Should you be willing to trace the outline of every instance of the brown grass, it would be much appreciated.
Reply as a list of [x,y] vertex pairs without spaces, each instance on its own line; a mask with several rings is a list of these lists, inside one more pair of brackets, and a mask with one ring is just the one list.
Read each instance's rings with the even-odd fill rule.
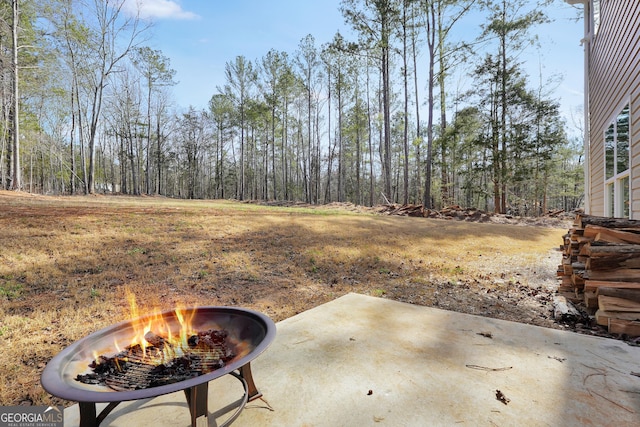
[[170,309],[177,305],[227,305],[254,308],[278,321],[353,291],[427,305],[437,304],[437,284],[491,287],[508,286],[510,276],[516,274],[525,284],[542,276],[553,278],[555,271],[542,272],[542,259],[549,258],[549,250],[558,246],[565,229],[470,223],[362,214],[327,208],[278,208],[224,201],[186,201],[146,197],[50,197],[0,191],[0,377],[0,405],[61,403],[41,389],[38,377],[49,359],[70,343],[98,329],[128,317],[125,288],[136,294],[141,309]]

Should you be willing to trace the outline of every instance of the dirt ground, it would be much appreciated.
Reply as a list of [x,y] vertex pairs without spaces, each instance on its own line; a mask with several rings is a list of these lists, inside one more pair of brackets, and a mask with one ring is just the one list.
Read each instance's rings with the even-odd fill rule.
[[558,284],[555,271],[562,258],[558,249],[570,223],[568,217],[531,219],[486,215],[483,223],[452,219],[412,218],[380,214],[379,209],[340,204],[317,207],[302,205],[275,206],[227,201],[188,201],[151,197],[98,196],[52,197],[0,191],[0,341],[1,375],[6,379],[0,386],[0,405],[68,403],[48,395],[39,384],[39,376],[49,359],[71,343],[103,327],[129,318],[126,290],[135,294],[142,309],[174,309],[178,305],[217,305],[240,306],[262,311],[277,322],[351,292],[355,292],[404,302],[548,327],[601,335],[605,333],[585,318],[562,323],[553,318],[553,301]]

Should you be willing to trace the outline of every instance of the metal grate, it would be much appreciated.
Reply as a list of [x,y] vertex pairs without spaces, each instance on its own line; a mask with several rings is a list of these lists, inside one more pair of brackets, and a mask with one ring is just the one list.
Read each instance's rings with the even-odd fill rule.
[[226,333],[218,331],[208,331],[191,337],[189,341],[189,348],[183,351],[172,348],[181,354],[161,364],[155,355],[160,354],[163,347],[168,346],[161,338],[154,336],[154,340],[158,347],[152,346],[143,351],[139,345],[132,346],[112,357],[101,356],[90,364],[91,373],[78,375],[76,380],[86,384],[94,384],[105,385],[117,391],[125,391],[145,389],[175,383],[202,375],[223,367],[236,356],[235,346],[228,342]]

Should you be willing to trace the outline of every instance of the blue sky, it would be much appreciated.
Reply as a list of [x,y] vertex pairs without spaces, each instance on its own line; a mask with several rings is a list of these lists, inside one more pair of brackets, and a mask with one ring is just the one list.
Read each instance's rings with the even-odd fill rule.
[[[318,46],[331,40],[336,31],[344,32],[346,28],[338,8],[339,0],[186,0],[182,1],[144,0],[143,9],[155,14],[151,38],[148,43],[152,48],[162,50],[163,54],[171,59],[171,67],[177,71],[176,79],[180,83],[173,89],[177,103],[185,108],[191,105],[197,108],[205,108],[218,86],[222,87],[225,83],[224,72],[225,63],[233,61],[240,54],[253,61],[261,58],[272,48],[293,55],[302,39],[308,34],[312,34]],[[158,15],[156,5],[167,5],[171,3],[180,6],[167,16]]]
[[[258,60],[272,48],[293,55],[301,39],[310,33],[314,36],[317,46],[330,41],[338,30],[348,37],[349,30],[339,11],[340,0],[127,0],[132,7],[137,1],[141,6],[141,15],[154,21],[148,45],[163,52],[170,59],[172,68],[177,71],[176,79],[179,83],[173,90],[177,104],[183,108],[205,108],[218,86],[224,86],[224,65],[240,54],[251,60]],[[579,41],[583,36],[583,23],[569,20],[577,15],[576,9],[559,0],[548,13],[555,22],[538,27],[538,34],[542,48],[528,49],[522,59],[531,78],[531,84],[537,87],[541,65],[544,80],[555,74],[564,78],[553,94],[561,100],[563,113],[570,120],[569,113],[583,103],[583,51]],[[457,37],[473,37],[479,30],[476,24],[483,21],[478,15],[467,18],[464,24],[457,27]],[[462,76],[460,85],[469,78]]]

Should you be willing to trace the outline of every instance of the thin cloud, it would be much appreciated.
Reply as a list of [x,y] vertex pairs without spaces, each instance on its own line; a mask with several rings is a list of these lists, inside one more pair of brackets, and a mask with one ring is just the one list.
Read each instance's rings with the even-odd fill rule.
[[143,19],[169,19],[186,20],[200,18],[197,14],[183,10],[181,6],[178,2],[171,0],[125,0],[124,7],[123,7],[126,12],[132,15],[138,14]]

